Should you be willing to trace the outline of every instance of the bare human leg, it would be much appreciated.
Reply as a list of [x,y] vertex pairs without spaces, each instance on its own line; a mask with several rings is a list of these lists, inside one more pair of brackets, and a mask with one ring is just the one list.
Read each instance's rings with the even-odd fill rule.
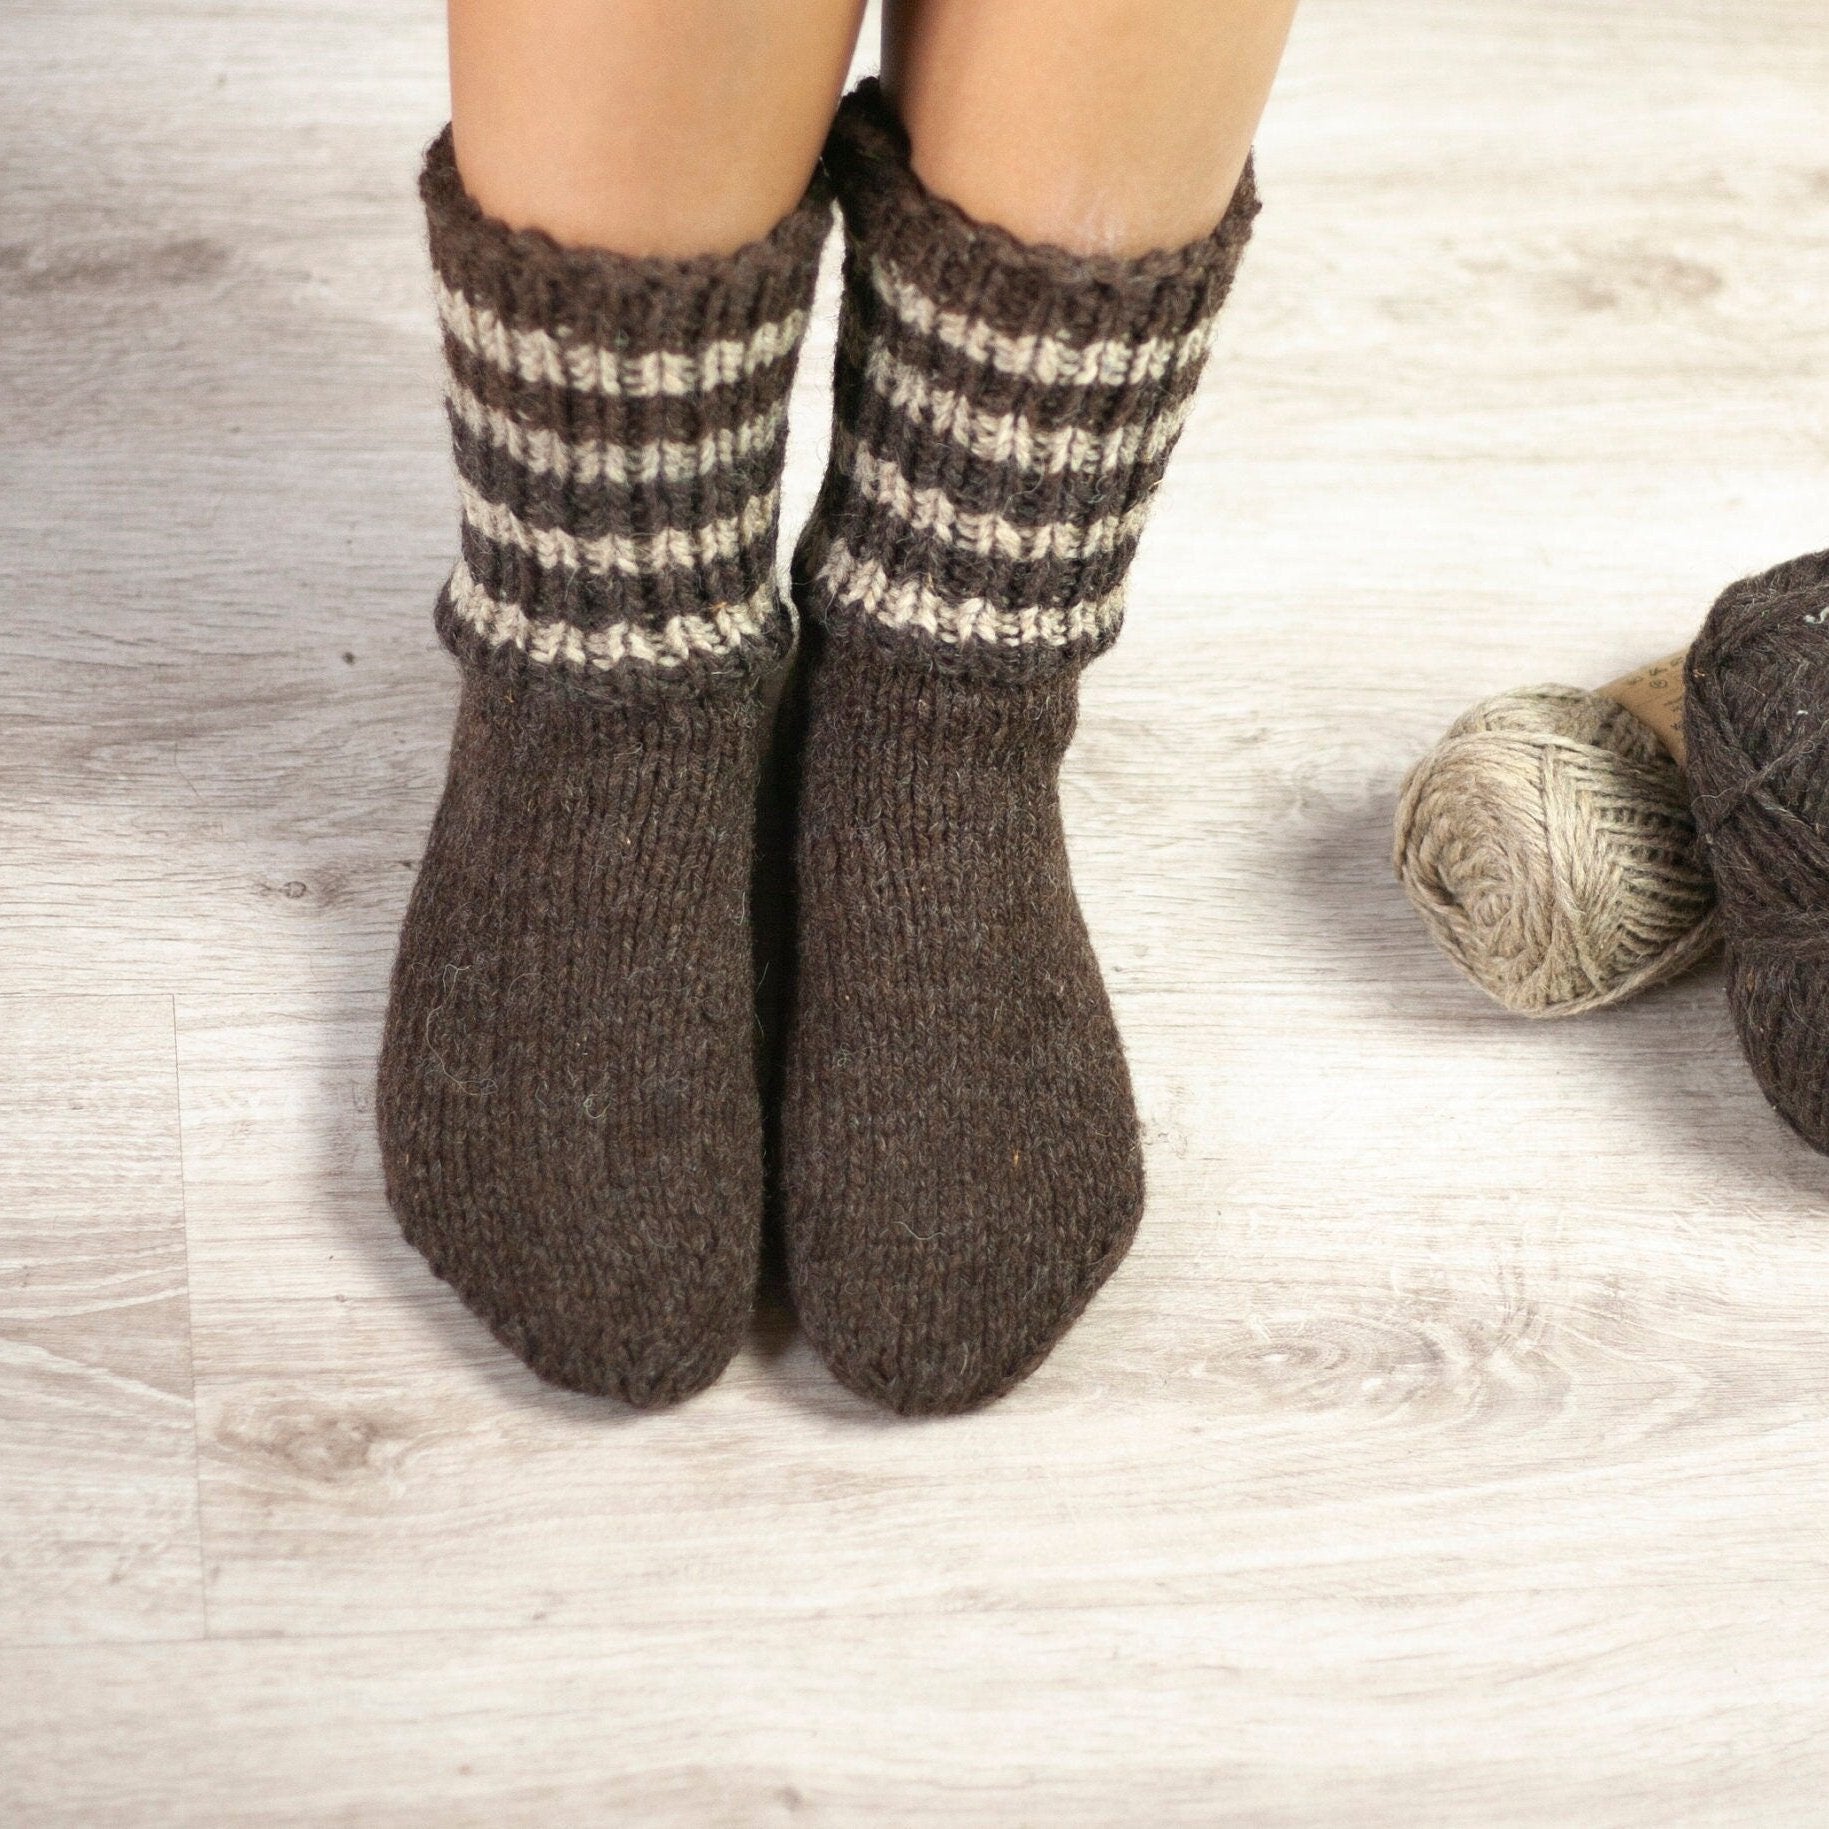
[[885,18],[885,87],[911,137],[913,168],[929,188],[973,215],[1031,241],[1051,243],[1082,254],[1128,255],[1183,245],[1213,229],[1234,192],[1283,50],[1297,0],[1070,0],[891,0]]
[[804,193],[830,122],[861,21],[864,0],[449,0],[449,29],[455,150],[466,186],[482,207],[515,227],[540,227],[560,240],[641,256],[727,253],[766,234]]

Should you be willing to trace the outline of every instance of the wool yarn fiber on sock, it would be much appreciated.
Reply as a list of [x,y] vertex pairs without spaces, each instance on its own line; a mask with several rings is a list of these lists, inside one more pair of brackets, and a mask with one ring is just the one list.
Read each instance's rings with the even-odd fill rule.
[[445,785],[400,935],[379,1064],[376,1109],[387,1192],[404,1235],[505,1345],[551,1382],[645,1406],[682,1399],[719,1375],[747,1328],[759,1269],[764,1185],[749,908],[766,685],[790,649],[794,622],[776,584],[776,534],[788,396],[831,211],[822,179],[769,235],[730,255],[654,261],[568,246],[486,216],[464,190],[447,129],[429,149],[421,178],[446,362],[446,397],[462,510],[458,555],[434,614],[464,681]]
[[1225,220],[1198,244],[1132,260],[1092,259],[1021,241],[930,194],[911,168],[907,138],[877,83],[868,80],[842,104],[824,153],[847,228],[844,296],[836,355],[832,460],[792,569],[805,620],[795,870],[798,945],[781,1106],[783,1239],[800,1322],[839,1379],[904,1413],[957,1412],[1006,1393],[1040,1363],[1126,1253],[1143,1207],[1143,1154],[1124,1052],[1073,888],[1057,795],[1059,771],[1076,723],[1080,670],[1118,636],[1131,560],[1197,384],[1210,338],[1257,208],[1249,167]]
[[1470,708],[1407,774],[1396,814],[1393,859],[1397,878],[1439,947],[1462,972],[1508,1010],[1531,1017],[1568,1016],[1617,1003],[1683,971],[1708,953],[1718,940],[1714,888],[1697,833],[1683,771],[1652,729],[1605,692],[1545,684],[1496,695]]
[[1696,818],[1720,899],[1731,1015],[1749,1064],[1771,1104],[1814,1148],[1829,1150],[1829,550],[1800,557],[1732,585],[1715,603],[1688,657],[1685,723]]

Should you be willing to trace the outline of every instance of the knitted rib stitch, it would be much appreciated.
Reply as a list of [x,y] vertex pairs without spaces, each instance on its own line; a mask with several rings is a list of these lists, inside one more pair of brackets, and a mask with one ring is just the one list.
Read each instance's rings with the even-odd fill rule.
[[823,181],[769,236],[728,256],[642,260],[560,245],[537,231],[511,231],[484,215],[462,187],[447,130],[429,148],[422,177],[447,372],[446,397],[463,510],[461,556],[437,603],[437,628],[458,657],[505,678],[554,678],[599,693],[697,686],[767,669],[792,645],[792,621],[777,597],[774,567],[788,396],[831,209]]
[[929,194],[910,169],[906,137],[872,81],[844,101],[825,153],[848,231],[831,464],[793,569],[806,624],[796,869],[799,947],[782,1108],[784,1220],[789,1269],[802,1322],[841,1380],[905,1412],[958,1410],[1005,1392],[1042,1359],[1129,1248],[1144,1198],[1137,1124],[1123,1051],[1072,886],[1058,803],[1058,772],[1076,721],[1078,672],[1118,634],[1130,562],[1196,386],[1213,328],[1257,208],[1249,168],[1219,229],[1191,247],[1124,261],[1029,245]]
[[447,400],[462,506],[461,554],[437,602],[436,624],[464,676],[446,783],[400,938],[380,1065],[378,1113],[388,1191],[404,1233],[504,1342],[549,1380],[645,1405],[688,1395],[722,1370],[747,1324],[758,1263],[762,1185],[748,909],[764,676],[792,643],[792,617],[775,590],[774,548],[787,397],[831,206],[822,183],[766,238],[730,256],[665,262],[569,248],[486,217],[463,190],[446,131],[429,150],[422,177],[447,368]]

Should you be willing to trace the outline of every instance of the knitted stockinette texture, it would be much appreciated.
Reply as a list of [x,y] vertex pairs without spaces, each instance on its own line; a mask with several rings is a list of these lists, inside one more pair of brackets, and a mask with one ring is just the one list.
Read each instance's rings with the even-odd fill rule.
[[848,229],[831,463],[793,569],[808,627],[799,694],[798,948],[781,1112],[784,1237],[801,1322],[842,1381],[904,1412],[957,1411],[1005,1392],[1040,1361],[1126,1252],[1143,1204],[1142,1152],[1124,1054],[1072,886],[1058,801],[1058,772],[1075,725],[1079,669],[1117,635],[1127,574],[1149,504],[1189,407],[1213,326],[1257,207],[1249,171],[1220,229],[1191,247],[1131,261],[1027,245],[930,195],[909,168],[907,141],[874,81],[843,102],[824,155]]
[[727,257],[671,263],[569,248],[487,218],[462,190],[446,132],[429,150],[422,179],[448,371],[447,397],[463,512],[461,555],[437,603],[437,628],[462,665],[463,688],[444,792],[401,934],[379,1068],[378,1115],[388,1193],[404,1233],[498,1336],[547,1379],[645,1405],[684,1396],[718,1375],[747,1325],[759,1260],[762,1162],[747,905],[761,731],[759,683],[792,642],[792,617],[775,592],[774,545],[786,402],[831,204],[821,185],[766,239]]
[[1801,557],[1734,584],[1716,601],[1686,662],[1684,726],[1695,812],[1719,896],[1731,1013],[1745,1056],[1771,1104],[1815,1149],[1829,1151],[1829,550]]

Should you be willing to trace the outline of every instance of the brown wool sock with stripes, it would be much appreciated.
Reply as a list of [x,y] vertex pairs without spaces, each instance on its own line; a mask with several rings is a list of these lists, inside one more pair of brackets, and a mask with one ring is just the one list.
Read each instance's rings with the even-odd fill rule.
[[463,190],[446,132],[429,150],[422,179],[448,368],[447,396],[463,509],[461,557],[437,604],[437,628],[462,665],[462,695],[445,788],[401,936],[380,1064],[378,1114],[388,1192],[405,1234],[506,1344],[549,1380],[645,1405],[680,1398],[714,1379],[745,1329],[758,1272],[762,1167],[748,914],[764,685],[791,643],[792,621],[775,588],[775,538],[787,399],[831,207],[822,180],[770,236],[732,255],[676,263],[567,248],[485,217]]
[[791,1281],[801,1321],[842,1381],[907,1413],[958,1410],[999,1395],[1039,1363],[1129,1247],[1144,1197],[1138,1131],[1123,1052],[1071,884],[1057,797],[1058,771],[1076,721],[1078,672],[1117,635],[1125,576],[1256,209],[1249,170],[1222,225],[1199,244],[1134,260],[1078,258],[979,224],[925,191],[909,166],[906,138],[873,81],[845,99],[826,154],[848,232],[832,462],[793,569],[806,626],[796,867],[799,943],[782,1108],[784,1226]]

